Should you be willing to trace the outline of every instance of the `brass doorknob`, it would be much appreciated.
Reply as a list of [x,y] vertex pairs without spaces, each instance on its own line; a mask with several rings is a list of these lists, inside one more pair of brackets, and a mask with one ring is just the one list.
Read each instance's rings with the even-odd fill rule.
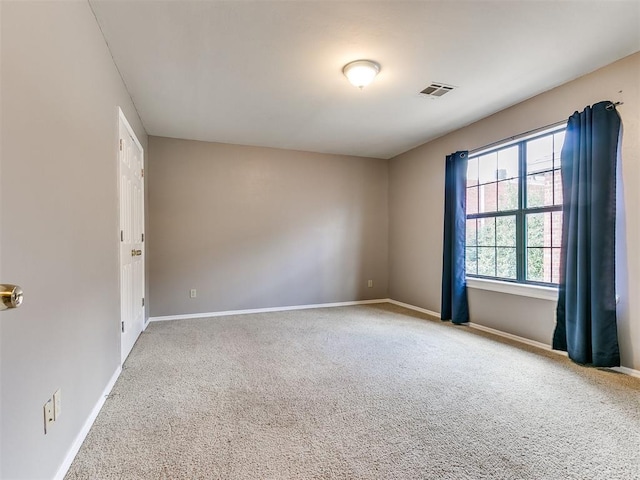
[[19,307],[23,301],[23,293],[22,289],[18,286],[9,284],[2,284],[0,287],[0,310],[10,309]]

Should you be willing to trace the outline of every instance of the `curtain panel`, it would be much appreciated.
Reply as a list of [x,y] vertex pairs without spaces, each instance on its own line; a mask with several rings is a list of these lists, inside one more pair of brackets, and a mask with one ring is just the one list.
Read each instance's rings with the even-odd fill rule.
[[466,184],[468,151],[459,151],[446,157],[445,166],[445,197],[442,282],[441,317],[443,321],[450,320],[456,324],[469,323],[469,315],[466,284],[465,251],[466,223]]
[[576,112],[569,118],[564,143],[561,154],[561,166],[563,197],[563,221],[559,292],[556,327],[553,339],[553,348],[568,352],[569,357],[577,363],[603,367],[619,366],[620,361],[617,331],[615,279],[616,167],[621,129],[621,119],[612,102],[605,101],[586,108],[581,112]]

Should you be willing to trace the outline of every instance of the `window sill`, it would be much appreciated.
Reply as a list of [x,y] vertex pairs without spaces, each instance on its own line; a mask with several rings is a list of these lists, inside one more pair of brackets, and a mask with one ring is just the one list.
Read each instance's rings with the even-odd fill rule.
[[485,279],[466,277],[466,283],[469,288],[492,291],[496,292],[535,298],[552,301],[558,301],[558,289],[554,287],[539,286]]

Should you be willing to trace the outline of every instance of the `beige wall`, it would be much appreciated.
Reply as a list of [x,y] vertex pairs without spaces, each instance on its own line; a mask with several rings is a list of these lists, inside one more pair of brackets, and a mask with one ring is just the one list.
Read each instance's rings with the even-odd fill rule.
[[[388,161],[375,159],[150,137],[149,192],[149,246],[151,316],[159,316],[386,298],[388,273],[388,199],[387,195]],[[198,298],[189,299],[190,288],[198,289]],[[374,280],[374,288],[367,288],[368,279]]]
[[[117,106],[121,106],[145,147],[147,138],[87,2],[59,2],[2,2],[1,36],[2,86],[1,176],[0,180],[2,281],[21,284],[26,294],[23,308],[0,313],[1,365],[2,470],[1,479],[52,479],[120,362],[117,177]],[[63,413],[47,435],[43,435],[43,405],[58,387],[62,389]]]
[[[147,238],[151,315],[192,313],[391,297],[432,310],[439,310],[442,237],[443,155],[461,148],[475,148],[566,117],[577,109],[606,98],[625,101],[620,110],[625,125],[624,156],[626,243],[635,246],[640,239],[640,191],[635,184],[640,175],[640,58],[638,54],[414,150],[389,161],[155,138],[148,140],[86,1],[69,2],[1,2],[0,141],[0,235],[1,281],[22,284],[27,296],[20,310],[0,313],[0,477],[4,479],[52,479],[120,361],[117,181],[116,169],[117,105],[122,107],[153,163],[147,168],[149,203]],[[473,321],[547,343],[553,328],[553,303],[474,290],[470,294]],[[640,255],[620,263],[620,334],[624,365],[640,368]],[[63,394],[63,415],[44,436],[41,405],[60,387]],[[198,298],[189,300],[189,288],[198,288]],[[366,288],[367,279],[374,280],[374,288]]]
[[[475,149],[502,139],[568,118],[575,111],[602,100],[625,101],[619,110],[624,126],[622,179],[624,184],[624,202],[619,211],[625,227],[619,243],[621,260],[618,264],[618,291],[621,296],[619,307],[619,335],[623,365],[640,370],[640,256],[632,253],[627,257],[623,247],[640,244],[640,151],[640,52],[599,70],[410,151],[390,161],[390,296],[394,299],[438,312],[440,308],[440,286],[442,262],[442,234],[445,155],[460,149]],[[471,321],[549,344],[555,323],[554,302],[472,289],[470,295]]]

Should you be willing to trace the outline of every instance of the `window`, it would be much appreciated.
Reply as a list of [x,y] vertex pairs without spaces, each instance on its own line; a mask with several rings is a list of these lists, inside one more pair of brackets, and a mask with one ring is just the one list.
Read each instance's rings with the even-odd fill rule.
[[560,169],[560,155],[565,133],[565,125],[484,150],[469,157],[467,174],[466,269],[467,276],[546,285],[557,284],[559,279],[560,252],[562,229],[562,189]]

